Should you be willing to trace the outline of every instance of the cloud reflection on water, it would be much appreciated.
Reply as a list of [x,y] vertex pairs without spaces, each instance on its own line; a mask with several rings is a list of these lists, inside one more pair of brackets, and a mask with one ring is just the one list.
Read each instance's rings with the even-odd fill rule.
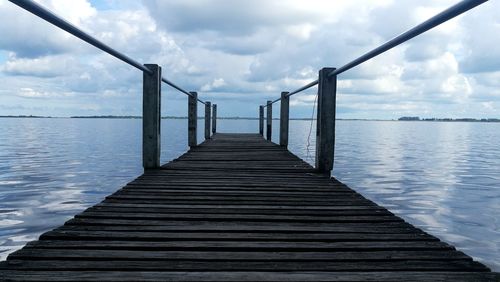
[[[498,271],[500,267],[500,223],[497,215],[500,214],[500,148],[497,141],[500,137],[500,124],[410,122],[353,121],[337,121],[335,163],[333,175],[367,197],[388,208],[408,221],[450,243]],[[60,225],[77,213],[94,204],[142,173],[141,160],[141,120],[21,119],[0,119],[0,258],[4,259],[8,254],[44,232]],[[187,150],[187,120],[165,120],[162,124],[162,163],[174,158]],[[305,160],[310,121],[291,120],[290,125],[290,150]],[[236,120],[218,120],[218,127],[220,132],[258,132],[258,121]],[[313,121],[310,142],[311,164],[314,160],[315,124]],[[279,139],[279,121],[274,120],[273,141]],[[203,136],[203,120],[199,120],[199,143]]]
[[494,216],[500,214],[500,194],[498,176],[500,169],[500,149],[494,140],[500,139],[500,124],[471,123],[398,122],[339,121],[336,134],[336,158],[334,172],[335,176],[359,192],[378,203],[387,207],[410,222],[452,244],[493,268],[500,270],[500,236],[498,220]]

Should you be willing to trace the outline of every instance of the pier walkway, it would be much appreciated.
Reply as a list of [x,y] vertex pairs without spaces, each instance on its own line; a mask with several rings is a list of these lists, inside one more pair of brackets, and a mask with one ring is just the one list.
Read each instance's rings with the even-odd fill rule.
[[311,166],[282,147],[265,140],[259,134],[218,134],[158,170],[150,170],[98,204],[77,215],[62,226],[44,234],[38,240],[11,254],[5,262],[0,263],[0,280],[20,280],[133,281],[137,280],[216,281],[448,281],[499,281],[500,277],[462,252],[415,227],[336,180],[316,172]]

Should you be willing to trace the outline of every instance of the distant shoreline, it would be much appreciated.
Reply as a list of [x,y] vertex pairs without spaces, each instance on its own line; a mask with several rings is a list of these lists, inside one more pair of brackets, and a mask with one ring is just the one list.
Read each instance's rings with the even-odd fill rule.
[[421,118],[417,116],[404,116],[406,117],[401,117],[397,120],[400,121],[421,121],[442,122],[500,122],[500,119],[496,118],[484,118],[480,119],[472,118],[454,118],[456,119],[450,118]]
[[11,115],[0,115],[0,118],[54,118],[50,116],[42,116],[26,115],[19,115],[15,116]]
[[[473,118],[423,118],[421,119],[417,117],[402,117],[398,119],[357,119],[355,118],[351,119],[339,118],[335,120],[356,121],[387,121],[410,122],[469,122],[500,123],[500,119],[494,118],[477,119]],[[112,115],[96,116],[82,116],[60,117],[45,116],[27,115],[0,115],[0,118],[29,118],[42,119],[46,118],[57,119],[142,119],[142,116],[116,116]],[[219,117],[216,119],[225,120],[257,120],[260,118],[248,117]],[[166,116],[161,119],[187,119],[187,117],[177,116]],[[299,120],[310,121],[310,118],[290,118],[290,120]],[[204,119],[204,117],[198,117],[198,119]],[[279,120],[279,118],[273,118],[273,120]]]

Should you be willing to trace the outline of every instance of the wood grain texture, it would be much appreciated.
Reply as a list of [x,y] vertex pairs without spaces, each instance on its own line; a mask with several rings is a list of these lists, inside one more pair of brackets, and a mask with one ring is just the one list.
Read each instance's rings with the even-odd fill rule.
[[98,204],[77,215],[62,226],[41,235],[40,239],[11,254],[5,262],[0,263],[0,280],[11,281],[156,281],[160,280],[183,281],[449,281],[499,281],[500,277],[462,252],[404,221],[386,209],[363,197],[339,181],[317,173],[313,168],[282,147],[267,141],[259,134],[218,134],[158,170],[149,170]]

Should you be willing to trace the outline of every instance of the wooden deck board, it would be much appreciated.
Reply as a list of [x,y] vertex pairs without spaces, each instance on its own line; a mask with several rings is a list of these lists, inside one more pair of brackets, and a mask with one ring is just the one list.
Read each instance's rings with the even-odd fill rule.
[[317,271],[201,271],[194,270],[186,271],[93,271],[37,271],[7,270],[2,272],[6,280],[31,281],[151,281],[388,281],[401,282],[403,278],[405,282],[416,281],[469,281],[473,282],[482,281],[498,281],[498,276],[494,273],[478,272],[406,271],[361,271],[347,272]]
[[289,152],[255,134],[215,134],[213,138],[157,170],[147,172],[98,204],[77,215],[62,226],[41,235],[40,239],[11,254],[5,262],[0,263],[0,280],[105,281],[166,280],[189,281],[381,281],[500,281],[500,276],[453,247],[413,226],[334,179],[317,174],[312,167]]

